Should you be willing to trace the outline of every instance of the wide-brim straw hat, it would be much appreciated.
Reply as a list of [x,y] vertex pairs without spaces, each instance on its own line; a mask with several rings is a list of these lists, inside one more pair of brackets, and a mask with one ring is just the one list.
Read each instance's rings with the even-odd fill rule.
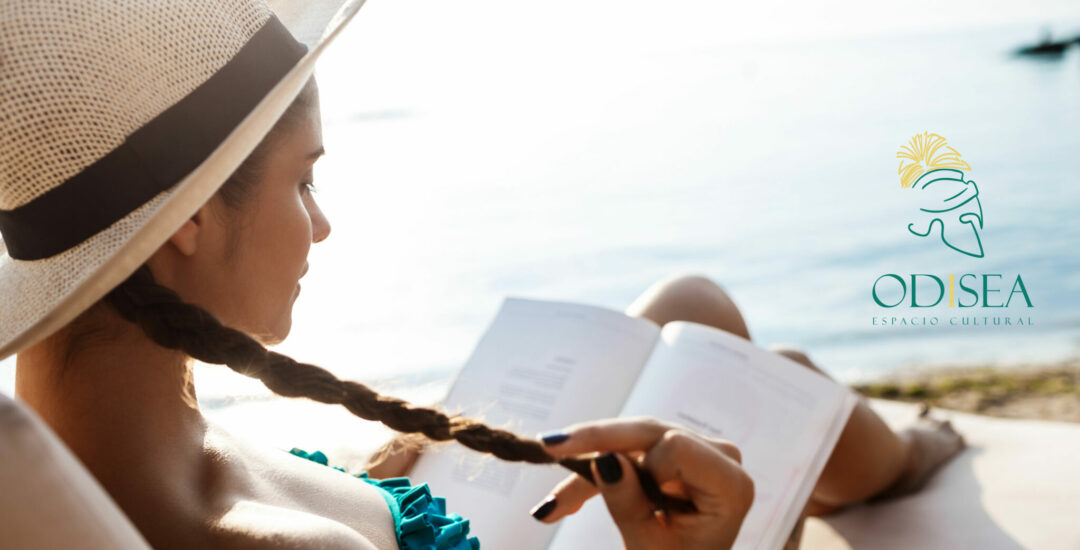
[[0,0],[0,235],[0,360],[39,341],[73,320],[147,261],[223,184],[275,124],[313,74],[315,60],[362,6],[364,0],[168,0],[117,2],[73,2],[69,0]]

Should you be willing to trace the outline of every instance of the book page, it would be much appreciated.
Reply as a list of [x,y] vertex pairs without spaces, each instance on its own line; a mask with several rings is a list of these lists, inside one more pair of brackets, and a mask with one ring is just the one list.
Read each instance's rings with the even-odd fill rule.
[[[443,404],[445,409],[480,418],[490,426],[508,429],[524,437],[534,437],[539,432],[562,428],[580,421],[617,416],[659,337],[659,327],[651,322],[603,308],[576,304],[508,298],[455,380]],[[409,475],[413,483],[427,482],[433,495],[444,497],[449,511],[470,519],[470,533],[476,535],[485,548],[544,549],[558,526],[539,523],[528,513],[560,480],[573,473],[559,466],[510,463],[471,450],[455,443],[423,453]]]
[[[847,388],[806,367],[724,331],[694,323],[678,322],[666,324],[656,348],[619,416],[651,416],[674,423],[709,437],[730,440],[741,449],[743,467],[755,482],[755,500],[739,532],[734,549],[777,549],[786,541],[857,399]],[[623,548],[621,538],[600,496],[593,498],[574,515],[565,519],[550,548],[603,550]]]

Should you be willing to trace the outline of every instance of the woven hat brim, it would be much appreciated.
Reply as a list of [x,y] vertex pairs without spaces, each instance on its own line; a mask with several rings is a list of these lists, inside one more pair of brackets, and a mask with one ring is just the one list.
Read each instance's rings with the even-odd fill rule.
[[270,1],[271,7],[294,36],[310,48],[292,69],[278,82],[211,155],[182,180],[112,225],[71,249],[44,260],[24,261],[11,258],[0,242],[0,291],[5,297],[0,313],[0,360],[40,341],[69,323],[129,276],[144,263],[201,207],[207,202],[270,130],[299,93],[313,73],[316,59],[355,15],[365,0],[331,0],[301,4]]

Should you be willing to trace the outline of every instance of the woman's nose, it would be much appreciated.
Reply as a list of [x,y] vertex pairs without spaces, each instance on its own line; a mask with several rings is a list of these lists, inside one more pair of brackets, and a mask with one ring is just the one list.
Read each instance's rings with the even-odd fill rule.
[[326,216],[318,206],[313,205],[311,212],[312,227],[313,231],[312,236],[313,243],[319,243],[327,238],[331,230],[331,226]]

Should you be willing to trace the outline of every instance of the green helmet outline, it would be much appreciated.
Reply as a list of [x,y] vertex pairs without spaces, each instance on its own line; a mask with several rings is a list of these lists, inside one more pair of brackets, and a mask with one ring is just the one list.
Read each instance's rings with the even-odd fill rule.
[[973,209],[977,212],[966,211],[955,218],[959,223],[968,225],[974,236],[978,251],[970,251],[954,245],[946,236],[946,221],[940,217],[934,217],[927,226],[925,232],[918,231],[913,223],[908,223],[908,232],[920,237],[928,237],[934,230],[934,226],[939,225],[942,242],[951,249],[971,257],[980,258],[984,257],[984,251],[979,232],[983,227],[983,214],[977,184],[972,180],[964,180],[964,173],[960,170],[948,168],[929,170],[918,178],[910,188],[929,193],[939,193],[941,197],[931,197],[933,203],[927,206],[920,207],[920,211],[932,214],[942,214],[956,210],[974,201]]

